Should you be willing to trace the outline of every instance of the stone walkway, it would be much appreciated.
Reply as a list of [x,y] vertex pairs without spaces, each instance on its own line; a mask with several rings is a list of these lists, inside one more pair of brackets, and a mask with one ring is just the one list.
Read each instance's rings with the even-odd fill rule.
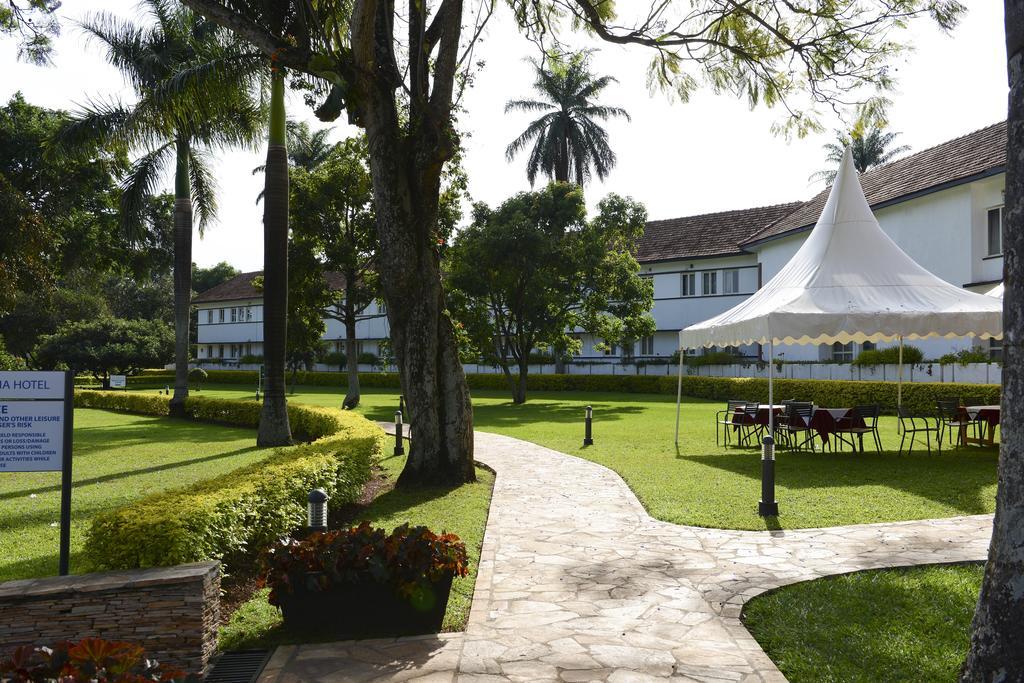
[[620,477],[602,466],[513,438],[477,432],[476,457],[498,471],[469,622],[465,633],[278,648],[260,683],[360,681],[644,681],[662,679],[685,681],[782,681],[786,680],[738,619],[744,602],[764,591],[811,578],[869,568],[985,559],[991,528],[991,515],[795,531],[747,532],[683,527],[651,519]]

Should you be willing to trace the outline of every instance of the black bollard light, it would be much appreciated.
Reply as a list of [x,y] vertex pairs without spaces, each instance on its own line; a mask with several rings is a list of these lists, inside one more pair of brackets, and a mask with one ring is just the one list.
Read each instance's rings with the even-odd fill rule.
[[593,413],[592,406],[587,405],[585,409],[585,436],[582,444],[585,446],[593,445],[594,442],[592,436],[592,417]]
[[404,455],[403,432],[403,420],[402,411],[400,410],[395,412],[395,432],[396,438],[394,450],[394,456]]
[[313,489],[308,495],[308,499],[307,524],[311,532],[323,532],[327,531],[327,505],[328,497],[325,491],[321,489]]
[[770,435],[763,438],[762,449],[762,490],[757,513],[762,517],[778,517],[779,509],[778,504],[775,498],[775,473],[774,440]]
[[170,395],[170,392],[169,385],[165,385],[165,393],[166,395]]

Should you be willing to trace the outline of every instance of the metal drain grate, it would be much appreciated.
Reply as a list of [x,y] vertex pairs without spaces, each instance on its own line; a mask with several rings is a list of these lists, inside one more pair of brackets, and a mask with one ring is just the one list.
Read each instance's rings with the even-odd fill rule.
[[212,669],[204,679],[204,683],[254,683],[270,659],[272,651],[268,650],[245,650],[243,651],[233,651],[224,653],[215,663]]

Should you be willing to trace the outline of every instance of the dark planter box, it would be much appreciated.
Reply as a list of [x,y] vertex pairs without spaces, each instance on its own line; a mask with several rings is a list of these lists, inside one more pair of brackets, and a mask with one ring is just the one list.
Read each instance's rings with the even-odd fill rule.
[[355,583],[335,586],[326,591],[316,591],[306,588],[306,577],[296,577],[293,591],[278,596],[286,630],[304,632],[315,630],[339,639],[436,633],[440,631],[452,585],[453,575],[449,573],[410,600],[398,594],[392,586],[368,579]]

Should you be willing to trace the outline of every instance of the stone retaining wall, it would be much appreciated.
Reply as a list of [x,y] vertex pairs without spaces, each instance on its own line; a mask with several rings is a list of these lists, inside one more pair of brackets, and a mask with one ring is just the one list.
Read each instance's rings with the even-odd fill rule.
[[0,583],[0,653],[7,653],[18,645],[46,645],[58,641],[93,637],[134,642],[145,647],[147,656],[190,672],[203,673],[215,650],[219,616],[220,571],[217,562],[206,562],[171,567],[23,580]]

